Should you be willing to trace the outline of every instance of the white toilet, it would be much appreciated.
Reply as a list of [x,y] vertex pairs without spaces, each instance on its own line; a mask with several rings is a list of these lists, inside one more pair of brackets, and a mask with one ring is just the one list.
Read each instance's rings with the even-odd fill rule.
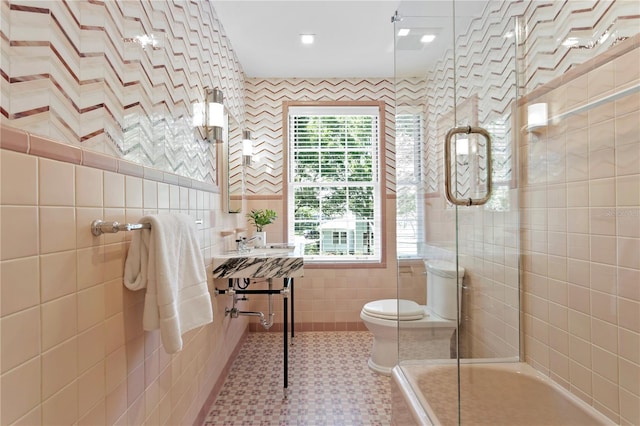
[[403,359],[447,359],[451,357],[450,346],[451,338],[456,328],[460,305],[457,301],[464,274],[464,268],[458,267],[460,285],[456,285],[456,264],[438,260],[432,261],[428,260],[424,262],[427,272],[427,306],[419,305],[414,301],[402,299],[387,299],[370,302],[363,307],[360,316],[368,329],[373,335],[372,352],[368,362],[369,367],[377,372],[389,375],[398,361],[398,331],[402,342],[400,349]]

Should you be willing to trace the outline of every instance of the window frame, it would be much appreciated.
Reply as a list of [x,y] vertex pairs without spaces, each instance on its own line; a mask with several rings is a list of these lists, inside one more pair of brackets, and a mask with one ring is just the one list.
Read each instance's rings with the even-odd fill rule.
[[387,180],[386,171],[386,151],[385,138],[388,126],[385,117],[385,101],[284,101],[282,110],[283,164],[283,179],[284,229],[284,235],[288,239],[289,231],[289,193],[290,189],[289,162],[289,152],[290,148],[289,137],[289,112],[292,107],[311,107],[315,108],[348,107],[377,107],[378,111],[379,138],[378,143],[378,166],[379,191],[377,195],[380,208],[380,260],[345,261],[337,261],[314,259],[305,260],[305,268],[315,269],[330,268],[334,269],[365,268],[386,268],[387,264],[386,258],[387,254],[386,239],[386,184]]

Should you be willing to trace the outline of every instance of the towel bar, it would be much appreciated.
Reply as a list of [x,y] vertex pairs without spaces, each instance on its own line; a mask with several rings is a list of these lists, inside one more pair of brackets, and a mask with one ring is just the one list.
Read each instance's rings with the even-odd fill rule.
[[[98,219],[91,222],[91,231],[94,236],[99,236],[105,233],[116,233],[120,231],[129,231],[143,229],[151,229],[151,223],[136,224],[126,223],[120,223],[116,221],[112,222],[106,222]],[[198,219],[194,222],[197,224],[202,224],[204,220]]]

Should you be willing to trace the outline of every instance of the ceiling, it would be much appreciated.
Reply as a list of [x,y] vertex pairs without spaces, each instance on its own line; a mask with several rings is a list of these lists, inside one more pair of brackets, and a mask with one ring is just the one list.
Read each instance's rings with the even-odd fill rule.
[[[345,0],[292,0],[286,1],[256,0],[212,0],[212,3],[247,77],[278,78],[387,78],[395,76],[422,76],[452,43],[453,12],[454,4],[456,11],[456,28],[465,28],[471,18],[480,16],[486,4],[484,0]],[[394,47],[394,25],[391,18],[397,10],[402,18],[397,27],[412,28],[411,37],[420,31],[437,34],[436,41],[425,45],[410,37],[397,38],[398,44]],[[299,34],[314,34],[316,40],[313,45],[302,45]]]

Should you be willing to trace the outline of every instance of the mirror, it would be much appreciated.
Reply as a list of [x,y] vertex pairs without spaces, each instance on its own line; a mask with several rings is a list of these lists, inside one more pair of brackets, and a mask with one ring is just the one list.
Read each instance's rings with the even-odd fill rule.
[[222,182],[227,181],[227,192],[226,197],[228,213],[242,213],[242,208],[245,189],[244,172],[244,168],[242,165],[242,129],[235,117],[227,112],[226,117],[227,129],[225,141],[225,148],[226,154],[223,158],[227,159],[226,167],[222,167],[225,172],[225,178]]

